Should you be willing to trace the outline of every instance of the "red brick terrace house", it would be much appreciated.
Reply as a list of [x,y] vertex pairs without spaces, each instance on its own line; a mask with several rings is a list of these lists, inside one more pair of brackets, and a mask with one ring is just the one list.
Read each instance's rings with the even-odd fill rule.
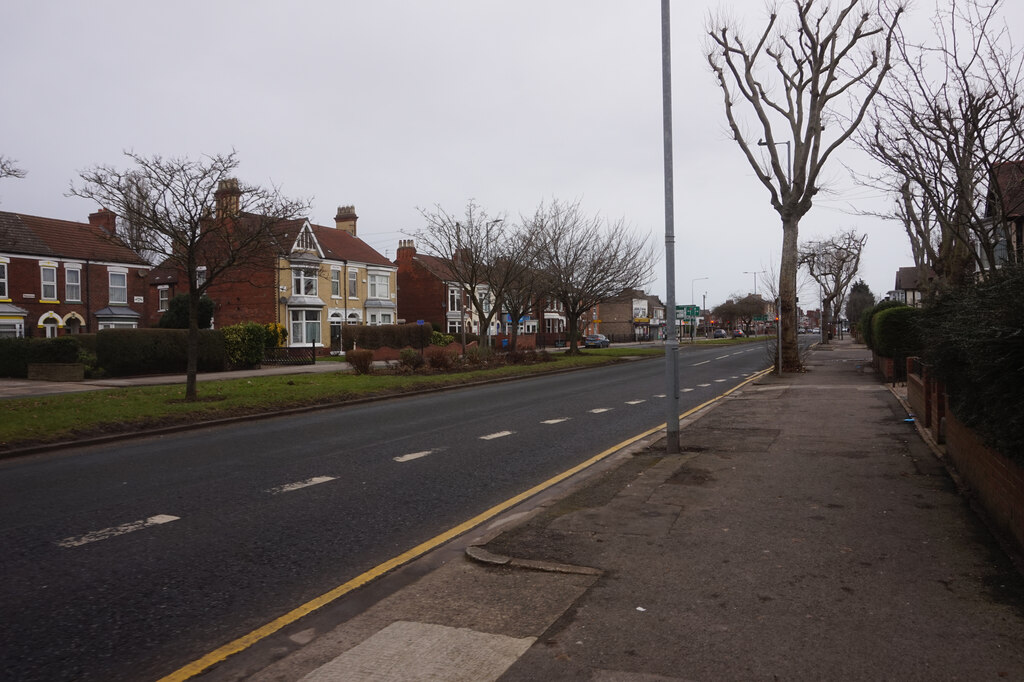
[[49,337],[112,328],[132,328],[141,326],[147,290],[146,277],[151,267],[143,258],[114,237],[115,215],[104,208],[89,216],[88,224],[0,211],[0,337],[31,336]]
[[[266,257],[258,263],[240,270],[235,276],[214,282],[207,291],[214,304],[214,327],[219,328],[245,322],[278,323],[287,327],[289,346],[315,346],[321,354],[341,350],[343,325],[369,324],[376,325],[397,323],[396,267],[382,255],[356,236],[357,216],[352,205],[338,208],[334,227],[315,225],[306,219],[283,221],[275,227],[275,242],[267,245]],[[150,278],[151,299],[157,303],[150,312],[150,320],[158,320],[172,297],[188,291],[187,278],[173,268],[160,266]]]

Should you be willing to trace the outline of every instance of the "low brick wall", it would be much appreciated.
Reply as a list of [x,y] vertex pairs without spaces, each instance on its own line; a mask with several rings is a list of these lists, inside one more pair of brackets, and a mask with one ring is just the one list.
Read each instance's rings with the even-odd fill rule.
[[992,521],[1009,537],[1014,538],[1019,548],[1024,548],[1024,468],[1000,453],[984,445],[971,430],[959,423],[951,412],[946,413],[946,443],[947,453],[961,475],[974,491]]
[[29,363],[27,367],[27,376],[28,380],[44,381],[67,382],[83,381],[85,370],[84,364],[78,363]]

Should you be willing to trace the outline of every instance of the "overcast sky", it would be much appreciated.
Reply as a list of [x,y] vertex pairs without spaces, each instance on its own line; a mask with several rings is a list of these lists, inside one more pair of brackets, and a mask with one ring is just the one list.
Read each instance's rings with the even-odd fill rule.
[[[492,214],[527,215],[544,199],[580,200],[587,211],[625,220],[664,251],[664,201],[659,0],[372,0],[293,0],[177,0],[171,4],[136,0],[10,1],[0,4],[4,40],[0,49],[0,154],[16,159],[29,176],[0,181],[0,210],[83,222],[96,205],[64,195],[79,171],[99,162],[126,166],[123,150],[170,156],[238,151],[243,181],[279,185],[287,195],[313,198],[311,222],[332,226],[337,205],[356,205],[359,236],[392,260],[399,240],[423,225],[418,209],[438,205],[458,214],[471,197]],[[708,307],[753,290],[755,276],[744,272],[778,269],[782,233],[779,218],[735,143],[726,135],[721,95],[701,54],[707,12],[726,7],[753,32],[766,20],[763,0],[694,0],[672,4],[677,303],[699,302],[706,291]],[[878,297],[893,288],[896,268],[914,264],[901,226],[856,215],[851,206],[881,210],[889,203],[879,193],[854,185],[838,162],[826,173],[833,193],[819,196],[801,226],[801,242],[851,228],[869,236],[860,273]],[[919,0],[911,20],[926,28],[933,2]],[[665,296],[665,266],[662,258],[648,291]],[[1010,25],[1024,26],[1024,4],[1014,1],[1006,12]],[[867,161],[851,148],[842,160],[862,167]],[[814,291],[803,291],[800,306],[809,308]]]

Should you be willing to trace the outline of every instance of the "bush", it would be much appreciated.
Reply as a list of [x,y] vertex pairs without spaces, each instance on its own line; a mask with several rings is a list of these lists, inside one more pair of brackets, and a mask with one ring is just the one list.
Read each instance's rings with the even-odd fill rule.
[[418,350],[407,348],[400,351],[399,361],[402,366],[414,370],[421,367],[425,364],[425,360]]
[[287,329],[284,325],[277,323],[267,323],[265,326],[266,332],[265,339],[266,347],[270,348],[275,347],[283,347],[287,344],[288,333]]
[[467,364],[475,367],[479,367],[487,364],[493,360],[493,353],[490,348],[477,345],[466,348],[465,357]]
[[456,364],[459,355],[452,349],[445,347],[431,347],[425,350],[426,362],[432,368],[438,370],[446,371],[452,369]]
[[352,366],[358,374],[368,374],[372,372],[373,351],[364,349],[355,349],[346,352],[345,358]]
[[[189,305],[188,294],[179,294],[169,302],[167,311],[161,316],[158,327],[168,329],[189,329]],[[198,325],[200,329],[207,329],[211,327],[214,311],[214,302],[208,297],[204,295],[200,297],[199,306]]]
[[[172,329],[112,329],[98,332],[96,344],[97,361],[100,368],[111,376],[119,376],[170,373],[184,373],[187,369],[187,331]],[[198,371],[223,371],[228,365],[223,337],[219,331],[201,330],[199,334]]]
[[438,331],[433,331],[429,340],[429,345],[439,346],[441,347],[449,345],[454,342],[454,335],[444,334]]
[[0,338],[0,377],[25,378],[28,372],[28,363],[80,363],[81,347],[77,335],[68,335],[54,338]]
[[0,376],[14,378],[27,378],[27,366],[32,339],[18,337],[20,338],[0,338]]
[[432,327],[428,324],[421,325],[415,324],[405,324],[401,325],[373,325],[344,326],[343,343],[344,350],[355,348],[377,349],[382,347],[399,348],[409,347],[416,348],[423,348],[431,343]]
[[874,350],[872,328],[872,322],[873,318],[877,313],[890,308],[903,307],[905,304],[892,300],[888,300],[880,302],[863,314],[859,322],[859,327],[862,337],[862,341],[870,348]]
[[276,338],[271,341],[273,332],[267,326],[254,322],[248,322],[226,327],[220,330],[224,340],[225,350],[228,361],[233,368],[257,367],[263,361],[265,349],[276,344]]
[[872,330],[873,348],[878,355],[893,358],[898,362],[911,355],[919,353],[922,348],[920,328],[922,310],[909,306],[887,308],[880,311],[872,318]]
[[1024,266],[1017,265],[1005,268],[986,281],[940,293],[934,303],[924,310],[922,321],[924,337],[927,342],[924,358],[946,386],[952,410],[958,420],[977,431],[987,444],[1019,462],[1024,463],[1024,385],[1020,378],[1024,373],[1024,308],[1021,304],[1021,295],[1024,290]]

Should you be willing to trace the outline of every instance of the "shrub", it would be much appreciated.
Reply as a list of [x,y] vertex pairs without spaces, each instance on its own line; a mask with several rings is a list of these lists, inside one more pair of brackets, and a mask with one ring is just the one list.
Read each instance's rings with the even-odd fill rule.
[[347,352],[345,357],[347,362],[351,364],[355,371],[359,374],[368,374],[372,372],[373,351],[365,349],[355,349]]
[[441,347],[449,345],[454,342],[454,336],[452,335],[444,334],[438,331],[433,331],[429,340],[429,345],[439,346]]
[[222,336],[223,334],[226,356],[231,366],[237,368],[254,367],[260,365],[263,360],[265,349],[275,344],[267,341],[272,333],[268,326],[253,322],[245,322],[220,329]]
[[417,348],[423,348],[431,343],[432,327],[428,324],[421,325],[415,324],[404,324],[402,325],[372,325],[345,326],[343,334],[343,346],[346,351],[354,347],[360,348],[375,349],[383,347],[400,348],[408,347]]
[[425,350],[426,362],[433,369],[446,371],[452,369],[455,365],[459,355],[453,350],[446,347],[431,347]]
[[77,363],[80,346],[74,336],[63,336],[54,338],[42,339],[32,339],[29,348],[28,363]]
[[507,361],[511,364],[525,364],[527,361],[526,356],[526,352],[522,350],[515,350],[507,352]]
[[919,327],[922,313],[920,309],[908,306],[886,308],[880,311],[872,318],[872,330],[873,348],[878,355],[893,358],[898,361],[921,351],[921,336]]
[[414,370],[421,367],[425,364],[425,360],[418,350],[407,348],[400,351],[399,361],[402,366]]
[[479,367],[487,364],[493,360],[493,353],[490,348],[477,345],[466,348],[465,356],[466,363],[475,367]]
[[81,346],[78,335],[68,335],[54,338],[0,338],[0,377],[25,378],[28,372],[28,363],[73,363],[80,362]]
[[986,281],[940,293],[932,305],[925,309],[922,319],[923,334],[927,345],[923,356],[946,386],[952,410],[958,420],[977,431],[987,444],[1019,462],[1024,463],[1024,385],[1020,378],[1024,372],[1024,308],[1021,304],[1021,293],[1024,289],[1024,265],[1005,267]]
[[900,307],[905,305],[897,301],[889,300],[880,302],[863,314],[860,320],[859,328],[862,336],[862,341],[870,348],[874,350],[872,328],[872,319],[877,313],[889,308]]
[[[98,366],[111,376],[120,376],[165,373],[184,373],[187,368],[187,331],[172,329],[110,329],[97,333],[96,351]],[[219,331],[201,330],[199,334],[198,371],[222,371],[228,366],[223,337]]]
[[266,347],[270,348],[275,347],[283,347],[287,344],[288,333],[287,329],[284,325],[277,323],[267,323],[265,326],[266,332],[265,339]]
[[19,337],[20,338],[0,338],[0,376],[4,377],[19,378],[27,378],[27,369],[31,339]]
[[[161,317],[158,327],[168,329],[188,329],[189,323],[188,294],[179,294],[170,301],[167,309]],[[200,297],[199,306],[198,325],[200,329],[207,329],[211,327],[214,311],[214,302],[208,297],[204,295]]]

